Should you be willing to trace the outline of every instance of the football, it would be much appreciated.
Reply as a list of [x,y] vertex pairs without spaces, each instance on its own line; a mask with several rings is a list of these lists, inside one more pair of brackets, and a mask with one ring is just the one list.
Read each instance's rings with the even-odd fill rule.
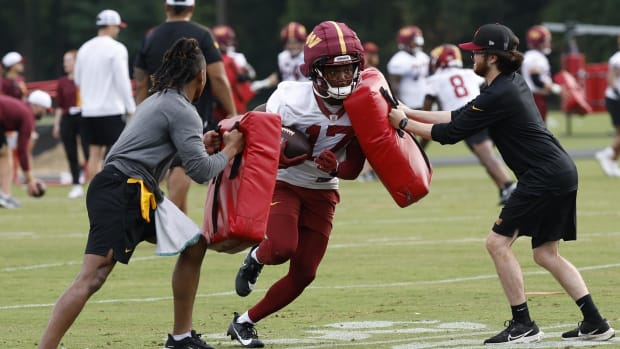
[[293,158],[301,155],[306,154],[310,157],[312,154],[312,148],[308,139],[305,134],[293,128],[283,126],[281,136],[281,142],[287,141],[287,144],[284,150],[284,155],[289,158]]
[[39,192],[38,194],[32,194],[33,197],[39,198],[41,197],[45,194],[46,188],[45,184],[42,182],[37,182],[37,188]]

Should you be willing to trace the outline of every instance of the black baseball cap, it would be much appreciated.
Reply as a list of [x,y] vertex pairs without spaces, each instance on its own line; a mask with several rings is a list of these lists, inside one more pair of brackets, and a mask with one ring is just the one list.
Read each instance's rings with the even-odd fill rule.
[[477,29],[471,42],[463,43],[457,45],[462,49],[470,51],[492,49],[502,51],[510,51],[516,49],[519,43],[519,39],[510,28],[498,23],[493,23],[489,24],[486,24]]

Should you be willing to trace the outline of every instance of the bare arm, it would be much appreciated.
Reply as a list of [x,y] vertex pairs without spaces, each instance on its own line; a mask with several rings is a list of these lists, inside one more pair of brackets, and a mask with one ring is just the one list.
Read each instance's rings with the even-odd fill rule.
[[237,114],[236,108],[234,104],[230,84],[227,77],[223,62],[220,61],[207,65],[207,75],[211,82],[212,90],[213,94],[221,103],[229,116]]
[[138,67],[134,67],[134,77],[136,88],[136,93],[135,98],[136,104],[140,104],[143,100],[147,98],[150,85],[148,75],[146,71]]

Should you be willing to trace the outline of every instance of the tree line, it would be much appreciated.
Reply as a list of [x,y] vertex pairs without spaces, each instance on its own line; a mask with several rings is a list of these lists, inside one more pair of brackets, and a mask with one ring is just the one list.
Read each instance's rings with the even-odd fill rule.
[[[419,26],[425,32],[425,52],[442,43],[456,43],[470,40],[475,29],[484,23],[499,22],[508,25],[521,39],[520,50],[526,50],[525,33],[530,26],[544,22],[572,22],[614,26],[619,23],[616,17],[620,10],[620,1],[608,0],[583,1],[579,0],[499,0],[489,1],[467,0],[212,0],[196,0],[196,10],[192,20],[209,27],[219,24],[228,24],[237,34],[238,50],[244,53],[261,78],[276,70],[276,57],[282,48],[279,38],[280,27],[292,20],[305,25],[309,31],[322,20],[344,21],[357,32],[362,41],[373,41],[380,47],[381,67],[384,67],[390,57],[397,49],[395,38],[399,27],[412,24]],[[86,1],[64,0],[22,0],[18,1],[0,0],[0,32],[3,38],[0,42],[0,55],[16,50],[26,57],[26,80],[31,81],[54,79],[62,75],[62,54],[69,49],[76,48],[96,34],[95,15],[106,7],[117,10],[128,27],[121,32],[119,40],[127,46],[132,64],[146,31],[164,21],[164,0],[94,0]],[[586,62],[605,62],[618,48],[616,37],[597,35],[577,36],[578,47],[586,56]],[[554,72],[560,68],[561,55],[565,45],[562,33],[554,33],[553,52],[550,59]],[[469,58],[464,56],[465,64],[470,64]]]

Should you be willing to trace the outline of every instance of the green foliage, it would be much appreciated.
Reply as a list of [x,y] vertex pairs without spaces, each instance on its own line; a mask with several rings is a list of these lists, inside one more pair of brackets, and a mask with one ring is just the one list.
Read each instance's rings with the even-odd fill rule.
[[[379,182],[343,181],[329,248],[314,283],[294,303],[257,324],[259,335],[271,349],[310,348],[480,348],[483,339],[501,330],[503,321],[510,317],[510,311],[484,246],[484,239],[499,212],[497,190],[482,168],[472,162],[468,165],[435,165],[430,195],[409,207],[399,209]],[[88,230],[88,223],[83,200],[66,200],[68,187],[50,187],[42,199],[25,198],[23,188],[13,187],[14,192],[25,206],[19,210],[0,210],[0,345],[7,348],[35,348],[49,316],[52,304],[78,273]],[[172,306],[170,280],[176,257],[155,257],[153,245],[145,243],[140,245],[129,265],[117,265],[102,289],[94,295],[62,342],[69,349],[159,348],[172,326]],[[591,153],[611,142],[608,114],[573,119],[573,135],[565,135],[564,117],[556,113],[551,117],[552,129],[569,152],[589,151],[589,156],[576,158],[581,181],[578,202],[578,241],[561,243],[560,253],[581,269],[597,305],[616,328],[620,327],[618,288],[618,217],[617,194],[620,189],[620,180],[605,177]],[[265,267],[254,292],[244,299],[234,295],[234,276],[245,255],[220,254],[210,251],[204,262],[193,325],[217,348],[234,346],[224,335],[234,311],[242,312],[262,298],[267,287],[286,273],[287,265]],[[558,336],[574,326],[582,319],[573,301],[565,294],[554,294],[562,290],[555,280],[532,261],[529,238],[522,238],[515,243],[515,250],[523,267],[527,292],[548,292],[552,294],[529,294],[528,299],[532,316],[547,335],[543,342],[532,346],[524,344],[518,348],[563,348],[589,346],[585,343],[563,343]],[[428,150],[434,164],[455,156],[471,156],[465,145],[442,146],[433,143]],[[190,215],[197,223],[202,221],[206,186],[194,185],[190,191]],[[617,341],[603,347],[618,347]],[[458,329],[467,325],[471,330]]]
[[[616,15],[620,10],[620,2],[611,0],[592,1],[568,0],[477,1],[473,0],[315,0],[311,1],[291,0],[226,0],[214,1],[198,0],[194,20],[209,27],[222,22],[231,25],[237,33],[240,51],[245,53],[261,78],[276,70],[276,55],[282,48],[278,38],[279,30],[285,23],[295,20],[305,25],[309,31],[318,23],[325,20],[345,21],[355,30],[363,41],[372,40],[381,47],[382,67],[396,50],[395,35],[400,27],[411,24],[419,25],[424,31],[427,50],[446,42],[454,43],[469,40],[475,29],[481,24],[498,21],[507,24],[522,38],[529,26],[546,21],[556,22],[575,21],[582,23],[617,25]],[[93,17],[103,8],[117,9],[129,27],[122,31],[119,38],[129,49],[131,66],[147,30],[165,20],[163,0],[112,0],[80,1],[58,0],[25,0],[21,1],[0,1],[0,32],[4,35],[0,47],[0,55],[15,49],[28,57],[26,81],[54,79],[63,74],[61,61],[64,51],[77,47],[96,34]],[[616,38],[590,35],[578,37],[579,48],[587,55],[587,62],[604,62],[617,49]],[[563,50],[562,34],[554,33],[554,53],[551,57],[552,66],[556,71],[560,66],[560,54]],[[256,99],[267,98],[263,94]],[[525,43],[520,48],[525,51]],[[219,3],[224,7],[218,10]]]

